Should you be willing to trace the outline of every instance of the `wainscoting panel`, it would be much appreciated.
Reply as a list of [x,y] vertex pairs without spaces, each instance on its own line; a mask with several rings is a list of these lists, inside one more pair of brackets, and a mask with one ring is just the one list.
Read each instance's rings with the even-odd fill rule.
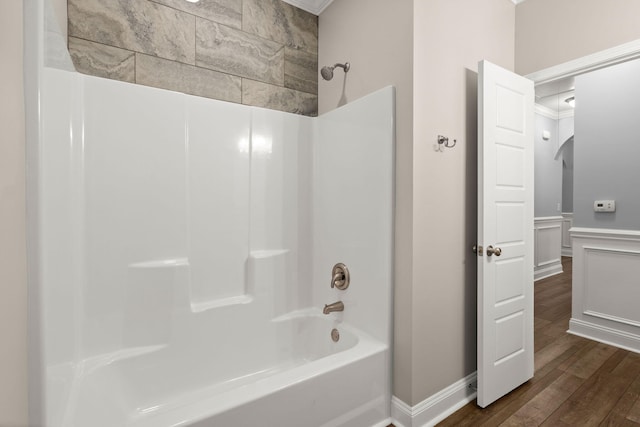
[[534,270],[534,280],[539,280],[562,272],[561,256],[562,242],[562,231],[563,219],[560,215],[553,217],[539,217],[534,220],[535,247]]
[[562,212],[562,256],[572,257],[572,245],[571,241],[570,230],[573,225],[573,212]]
[[640,231],[575,228],[571,232],[573,243],[573,255],[572,316],[569,332],[638,352],[640,352],[640,311],[637,306],[640,299],[640,285],[638,281],[640,274]]

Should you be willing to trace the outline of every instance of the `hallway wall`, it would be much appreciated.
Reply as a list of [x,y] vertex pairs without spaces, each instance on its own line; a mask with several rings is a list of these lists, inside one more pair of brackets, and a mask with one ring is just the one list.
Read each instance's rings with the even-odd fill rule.
[[[634,60],[587,73],[576,77],[576,99],[580,100],[576,107],[575,130],[574,215],[574,226],[605,229],[640,230],[640,202],[637,184],[640,180],[640,171],[637,166],[637,160],[640,156],[640,147],[637,142],[640,131],[640,124],[637,119],[637,113],[640,109],[640,60]],[[598,213],[593,210],[594,200],[616,200],[616,213]]]
[[[558,120],[536,112],[535,117],[534,133],[535,157],[534,165],[535,174],[534,191],[535,195],[534,200],[534,205],[535,209],[534,214],[535,218],[542,217],[560,216],[561,212],[559,205],[562,200],[562,158],[555,159],[559,144]],[[550,138],[546,141],[542,135],[543,130],[550,132]]]

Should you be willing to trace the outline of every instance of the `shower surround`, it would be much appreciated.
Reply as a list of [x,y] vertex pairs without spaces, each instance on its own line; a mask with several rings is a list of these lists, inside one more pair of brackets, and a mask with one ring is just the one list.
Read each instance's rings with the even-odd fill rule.
[[[50,68],[41,69],[41,138],[38,146],[40,173],[37,189],[38,265],[30,265],[39,272],[32,281],[32,335],[38,338],[32,363],[32,384],[40,383],[42,399],[32,401],[32,423],[49,427],[152,427],[241,425],[246,426],[387,426],[390,415],[390,366],[392,279],[394,89],[386,88],[316,119],[224,102]],[[343,261],[352,273],[348,290],[330,288],[332,266]],[[324,304],[343,301],[344,311],[323,315]],[[332,341],[333,328],[340,332],[340,341]]]
[[77,70],[86,74],[177,91],[199,96],[313,116],[317,116],[317,63],[318,17],[280,0],[204,0],[194,3],[183,0],[138,0],[134,1],[68,0],[69,50]]

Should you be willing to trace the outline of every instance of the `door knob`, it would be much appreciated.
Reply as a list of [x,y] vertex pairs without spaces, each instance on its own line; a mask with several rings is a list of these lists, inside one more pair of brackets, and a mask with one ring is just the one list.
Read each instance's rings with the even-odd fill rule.
[[500,256],[501,254],[501,249],[498,247],[494,248],[494,247],[490,245],[486,249],[487,256],[495,255],[496,256]]

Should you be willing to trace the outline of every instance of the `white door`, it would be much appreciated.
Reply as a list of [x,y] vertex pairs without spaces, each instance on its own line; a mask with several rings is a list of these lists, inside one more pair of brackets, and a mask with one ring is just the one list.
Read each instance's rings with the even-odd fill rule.
[[479,64],[478,87],[478,274],[478,393],[477,402],[480,407],[485,407],[531,378],[534,370],[533,337],[533,199],[534,172],[533,167],[533,124],[534,82],[482,60]]

